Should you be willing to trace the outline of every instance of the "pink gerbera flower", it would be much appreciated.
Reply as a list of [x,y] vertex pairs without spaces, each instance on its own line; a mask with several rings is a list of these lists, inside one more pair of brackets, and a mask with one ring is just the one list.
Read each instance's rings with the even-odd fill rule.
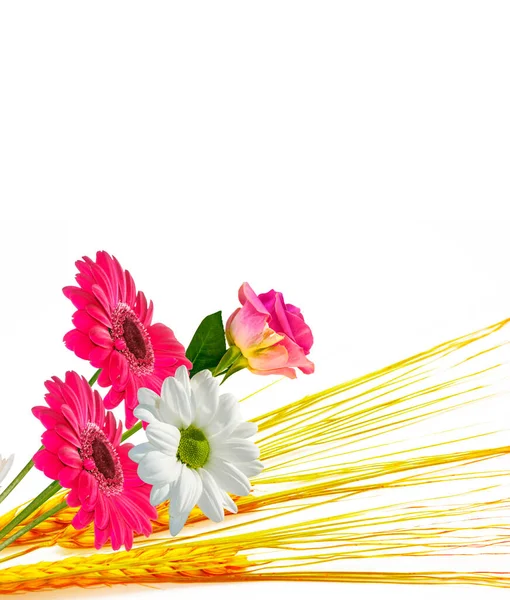
[[185,358],[185,349],[176,339],[171,329],[160,323],[152,324],[153,302],[148,303],[142,291],[137,293],[133,279],[127,270],[123,270],[116,258],[101,250],[96,255],[96,262],[87,257],[75,262],[79,272],[76,276],[78,286],[68,286],[63,289],[64,294],[70,299],[78,310],[73,314],[73,322],[76,328],[64,335],[64,342],[76,355],[89,361],[94,367],[102,369],[98,381],[99,385],[111,388],[104,399],[106,408],[112,409],[125,399],[126,427],[130,428],[137,422],[132,412],[137,405],[137,392],[140,387],[146,387],[159,394],[164,379],[174,375],[179,366],[184,365],[189,369],[193,365]]
[[150,486],[142,482],[137,474],[137,466],[127,455],[133,444],[121,444],[122,423],[117,424],[113,413],[105,411],[103,401],[98,392],[91,389],[86,380],[74,372],[67,372],[64,382],[55,377],[45,383],[48,392],[45,397],[48,406],[37,406],[31,410],[47,429],[42,436],[43,449],[37,452],[34,458],[35,466],[64,487],[71,488],[66,500],[69,506],[80,507],[71,524],[77,529],[81,529],[94,522],[95,546],[98,550],[111,538],[112,548],[119,549],[123,544],[128,550],[132,547],[134,531],[149,537],[152,530],[151,522],[157,515],[149,500]]

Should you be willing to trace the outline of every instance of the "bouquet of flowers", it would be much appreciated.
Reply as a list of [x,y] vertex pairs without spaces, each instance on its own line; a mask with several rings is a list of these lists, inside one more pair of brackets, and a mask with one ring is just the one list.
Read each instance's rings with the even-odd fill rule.
[[[0,593],[6,593],[53,588],[139,582],[281,579],[408,583],[474,583],[509,586],[508,572],[431,570],[347,571],[340,566],[345,559],[490,555],[508,552],[508,445],[506,433],[472,421],[471,406],[482,401],[497,417],[508,395],[507,320],[352,380],[246,420],[242,409],[253,401],[252,395],[241,401],[221,385],[243,368],[256,375],[274,375],[291,379],[315,371],[309,357],[314,337],[300,310],[274,290],[259,295],[245,282],[239,290],[239,307],[224,323],[221,311],[205,316],[186,349],[167,325],[153,322],[153,306],[116,258],[103,251],[77,261],[76,285],[62,290],[74,306],[73,327],[64,337],[65,346],[95,369],[89,379],[73,371],[47,379],[45,401],[31,409],[43,428],[40,448],[30,461],[0,494],[1,503],[35,466],[52,481],[36,498],[0,516],[1,563],[52,545],[74,549],[74,555],[57,561],[9,566],[0,570]],[[456,410],[460,427],[444,429],[443,419]],[[0,459],[0,483],[6,478],[14,459]],[[192,524],[208,519],[215,524],[195,533]],[[124,424],[111,412],[123,405]],[[449,494],[438,491],[447,481]]]

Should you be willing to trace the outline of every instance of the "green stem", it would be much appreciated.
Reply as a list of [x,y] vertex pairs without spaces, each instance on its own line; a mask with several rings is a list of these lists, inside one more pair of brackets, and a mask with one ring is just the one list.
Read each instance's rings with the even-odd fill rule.
[[39,524],[55,514],[67,506],[67,502],[63,501],[53,507],[49,510],[42,514],[33,521],[2,542],[0,544],[0,552],[16,540],[35,527]]
[[95,384],[101,372],[101,369],[98,369],[94,374],[89,380],[88,382],[91,387]]
[[22,480],[29,472],[32,468],[34,464],[32,458],[30,460],[15,478],[3,491],[0,495],[0,503],[11,493]]
[[126,440],[142,428],[142,422],[138,422],[138,423],[128,430],[123,434],[122,439],[123,443]]
[[[60,484],[56,481],[54,481],[24,508],[15,518],[0,531],[0,539],[3,539],[13,529],[21,523],[40,507],[43,504],[53,496],[58,490],[62,489]],[[0,543],[0,550],[2,545]]]
[[[33,461],[31,458],[29,461],[23,468],[10,484],[6,487],[0,495],[0,503],[7,498],[10,494],[31,470],[34,465]],[[90,379],[88,382],[90,386],[94,385],[100,375],[101,369],[98,369]],[[41,445],[40,449],[44,448]]]

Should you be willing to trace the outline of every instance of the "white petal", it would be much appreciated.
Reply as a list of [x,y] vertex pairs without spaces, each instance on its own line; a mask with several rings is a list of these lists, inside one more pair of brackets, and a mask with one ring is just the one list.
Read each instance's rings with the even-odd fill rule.
[[196,470],[183,466],[181,475],[179,479],[172,488],[172,494],[171,499],[173,510],[179,513],[189,513],[196,504],[202,492],[203,487],[201,479]]
[[260,455],[260,449],[250,440],[232,438],[215,443],[213,438],[210,443],[211,445],[211,453],[213,457],[218,457],[230,462],[237,464],[239,462],[250,462],[258,459]]
[[150,407],[158,409],[160,402],[160,397],[156,393],[151,390],[147,388],[139,388],[137,393],[138,401],[139,405],[147,405]]
[[191,409],[190,400],[183,387],[174,377],[167,377],[163,383],[162,392],[162,398],[160,408],[160,413],[164,421],[175,426],[179,429],[187,428],[191,422]]
[[136,463],[138,463],[143,459],[145,455],[152,451],[157,449],[148,442],[146,442],[137,445],[130,449],[128,453],[129,458]]
[[225,491],[221,490],[220,489],[222,496],[222,503],[225,508],[230,512],[234,514],[237,514],[238,510],[237,506],[232,499]]
[[177,458],[169,456],[159,451],[155,450],[145,455],[140,462],[138,468],[138,474],[142,481],[153,485],[157,485],[173,481],[177,475]]
[[249,494],[250,488],[250,483],[246,476],[238,469],[233,465],[219,458],[211,458],[207,464],[207,469],[212,475],[220,487],[228,492],[239,496],[243,496]]
[[176,456],[181,434],[177,428],[166,423],[159,422],[155,422],[147,426],[146,433],[148,440],[159,450],[170,456]]
[[242,462],[240,463],[236,462],[235,465],[244,475],[250,479],[257,476],[262,471],[264,467],[263,463],[257,460],[247,462]]
[[2,482],[7,475],[11,468],[14,460],[14,455],[12,455],[5,461],[4,462],[0,455],[0,466],[1,464],[0,473],[0,483]]
[[192,509],[195,505],[202,492],[202,482],[197,472],[180,463],[182,470],[181,476],[176,481],[171,484],[169,513],[170,515],[170,532],[172,536],[177,535],[184,526],[187,519]]
[[142,421],[149,423],[159,422],[159,418],[155,407],[151,407],[147,405],[138,405],[133,411],[135,416]]
[[191,379],[191,386],[196,409],[196,413],[194,423],[198,428],[205,428],[213,419],[217,410],[219,402],[219,384],[217,380],[213,378],[210,372],[206,370],[199,373]]
[[184,526],[190,514],[191,510],[184,512],[179,512],[174,508],[175,502],[171,499],[169,507],[169,525],[170,535],[174,536],[178,535]]
[[170,496],[170,491],[171,487],[169,483],[158,486],[156,485],[152,487],[150,495],[150,501],[151,505],[156,506],[167,500]]
[[255,423],[251,422],[240,422],[237,426],[232,433],[232,437],[238,438],[242,438],[244,439],[252,437],[257,433],[258,427]]
[[191,388],[189,374],[188,370],[185,365],[181,365],[175,372],[175,377],[182,386],[184,390],[188,397],[192,396],[191,395]]
[[214,522],[220,522],[224,520],[224,514],[221,491],[210,473],[205,469],[198,469],[198,472],[202,480],[203,486],[203,490],[198,502],[198,506],[206,516]]
[[217,410],[213,420],[206,428],[206,434],[211,437],[221,434],[223,436],[229,436],[241,421],[241,414],[238,400],[233,394],[222,394],[219,399],[219,402]]

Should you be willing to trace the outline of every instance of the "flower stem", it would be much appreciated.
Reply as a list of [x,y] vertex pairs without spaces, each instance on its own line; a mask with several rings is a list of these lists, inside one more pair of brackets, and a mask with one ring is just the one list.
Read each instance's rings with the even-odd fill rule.
[[[56,481],[54,481],[34,499],[7,525],[0,531],[0,540],[4,538],[13,529],[21,523],[27,518],[43,504],[53,496],[57,491],[61,489],[61,485]],[[0,551],[4,546],[4,541],[0,545]]]
[[16,540],[45,520],[58,512],[63,508],[67,507],[67,501],[63,501],[56,505],[41,515],[11,536],[0,543],[0,552]]
[[123,443],[126,440],[142,428],[142,422],[140,421],[130,429],[124,432],[122,439]]
[[31,458],[30,460],[20,472],[13,480],[3,491],[0,495],[0,503],[8,496],[28,473],[33,466],[33,462]]
[[89,380],[88,382],[91,387],[95,384],[98,379],[101,372],[101,369],[98,369],[94,374]]
[[[10,484],[6,487],[0,495],[0,503],[7,498],[10,494],[24,478],[31,470],[34,465],[33,461],[31,458],[29,461],[23,468]],[[90,386],[94,385],[100,375],[101,369],[98,369],[90,379],[88,382]],[[41,445],[40,449],[44,448]]]

